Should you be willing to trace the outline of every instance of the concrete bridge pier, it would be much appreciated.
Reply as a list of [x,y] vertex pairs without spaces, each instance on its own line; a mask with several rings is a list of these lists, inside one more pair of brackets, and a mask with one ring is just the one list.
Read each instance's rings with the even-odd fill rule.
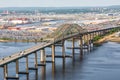
[[4,72],[3,70],[4,74],[4,80],[7,80],[8,73],[8,69],[7,65],[8,64],[4,65]]
[[84,48],[85,50],[84,51],[88,50],[88,44],[87,46],[88,42],[87,44],[88,41],[87,36],[88,38],[87,34],[84,34],[83,41],[84,39]]
[[55,45],[53,43],[52,48],[52,62],[55,62]]
[[63,58],[62,63],[62,71],[64,76],[65,72],[66,64],[65,65],[66,61],[66,60],[67,59]]
[[29,64],[28,60],[28,56],[26,56],[26,74],[25,72],[26,76],[26,80],[29,80],[29,68],[28,65],[29,67],[28,62]]
[[106,33],[104,29],[103,31],[103,35],[107,34]]
[[107,30],[105,30],[104,33],[104,35],[107,34]]
[[65,44],[64,46],[65,41],[63,39],[62,42],[62,55],[64,59],[66,55],[65,52]]
[[91,45],[92,43],[91,42],[92,38],[96,35],[93,33],[93,37],[92,36],[91,32],[89,35],[90,35],[89,44],[90,52],[91,50]]
[[74,60],[75,56],[75,49],[74,51],[75,43],[75,38],[72,38],[72,56]]
[[34,61],[35,59],[34,64],[35,68],[29,68],[29,70],[35,70],[36,78],[36,80],[38,80],[38,62],[37,57],[38,59],[37,52],[36,50],[34,53],[35,57]]
[[98,36],[98,31],[96,31],[95,34],[95,36]]
[[85,35],[82,36],[82,42],[83,48],[83,52],[84,54],[85,46]]
[[101,35],[101,31],[98,32],[99,36]]
[[80,45],[80,57],[83,56],[83,37],[82,39],[83,36],[81,34],[80,39],[80,43],[79,41]]
[[23,71],[19,71],[19,61],[16,61],[16,75],[17,73],[20,74],[26,75],[26,80],[29,80],[29,73],[28,62],[29,64],[28,60],[28,56],[25,56],[26,60],[26,65],[25,63],[26,69],[26,71],[21,72]]
[[38,62],[37,57],[38,59],[37,52],[33,53],[35,54],[35,65],[34,63],[36,69],[37,67],[38,69]]
[[83,35],[83,43],[85,47],[86,39],[86,35],[87,34]]
[[96,36],[94,31],[93,33],[93,37],[95,37]]
[[18,69],[16,67],[16,77],[14,77],[8,76],[8,64],[5,64],[3,67],[4,76],[4,80],[12,79],[13,80],[18,80],[19,79],[18,74]]
[[9,79],[13,79],[18,80],[19,74],[23,74],[26,75],[26,80],[29,80],[29,73],[28,62],[29,64],[28,60],[28,56],[25,56],[26,60],[26,64],[25,62],[26,67],[26,71],[24,72],[19,71],[19,62],[20,61],[16,60],[16,77],[9,77]]
[[52,63],[52,80],[56,80],[55,79],[56,68],[55,63]]
[[89,39],[89,34],[87,34],[87,51],[89,51],[89,44],[90,46]]
[[99,30],[97,33],[97,36],[99,36]]
[[95,32],[95,38],[97,36],[97,32]]
[[98,36],[98,32],[95,32],[95,36]]
[[40,58],[41,60],[40,59],[41,63],[44,63],[45,65],[46,61],[46,57],[45,50],[44,48],[40,50],[40,54],[41,54]]
[[104,32],[102,30],[101,33],[103,37]]
[[91,34],[93,40],[94,36],[94,33],[90,33],[89,36]]
[[36,51],[33,53],[35,58],[34,59],[34,67],[30,67],[27,69],[31,70],[35,70],[36,78],[36,80],[38,79],[38,66],[37,55],[37,51]]
[[99,33],[100,37],[101,35],[101,30]]
[[28,60],[28,56],[26,56],[26,72],[28,72],[28,62],[29,64]]
[[19,71],[19,60],[16,60],[16,77],[19,77],[19,73],[18,75]]
[[[27,60],[28,55],[26,58],[26,72],[19,72],[19,74],[26,74],[27,78],[26,80],[29,80],[29,76],[28,73],[29,75],[29,70],[35,70],[36,78],[36,80],[38,80],[38,64],[37,55],[37,51],[36,51],[34,52],[33,53],[35,58],[34,59],[34,67],[29,67],[28,69],[28,63],[27,65],[28,59]],[[17,62],[16,65],[18,64]],[[17,70],[17,67],[16,68]],[[18,68],[18,70],[19,70],[19,69]],[[17,72],[16,71],[16,73],[17,73]]]
[[98,36],[97,33],[98,32],[95,32],[95,36]]
[[108,34],[108,30],[106,30],[106,34]]
[[99,36],[102,34],[100,32],[102,31],[99,31]]
[[42,66],[41,69],[41,80],[46,80],[46,67]]

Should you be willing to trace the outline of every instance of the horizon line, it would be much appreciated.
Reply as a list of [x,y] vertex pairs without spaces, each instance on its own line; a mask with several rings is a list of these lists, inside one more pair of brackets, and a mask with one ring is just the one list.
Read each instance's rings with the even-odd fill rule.
[[69,7],[67,8],[72,7],[105,7],[116,6],[120,6],[120,5],[106,5],[104,6],[5,6],[7,7],[0,6],[0,8],[15,8],[13,7],[17,8],[28,7],[42,7],[40,8],[44,7],[42,8],[46,7],[49,8],[47,7],[54,8],[58,8]]

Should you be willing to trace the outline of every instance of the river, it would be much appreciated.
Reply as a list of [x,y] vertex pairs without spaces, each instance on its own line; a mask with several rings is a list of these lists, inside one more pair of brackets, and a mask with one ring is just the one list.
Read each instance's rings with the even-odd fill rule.
[[[38,79],[36,78],[36,74],[35,71],[29,71],[30,73],[29,80],[115,80],[120,80],[120,75],[119,77],[120,69],[120,45],[119,43],[111,42],[107,42],[98,47],[94,47],[94,49],[90,52],[84,51],[84,54],[82,58],[80,58],[79,54],[79,50],[76,50],[75,53],[75,59],[73,62],[72,58],[68,58],[64,59],[60,58],[56,58],[56,60],[55,64],[53,63],[47,63],[46,68],[44,67],[39,67],[38,72]],[[36,44],[34,43],[17,43],[11,42],[13,43],[7,42],[9,43],[0,43],[0,55],[1,59],[3,57],[27,48]],[[9,64],[10,69],[9,70],[9,75],[11,76],[15,76],[15,64],[14,62]],[[20,66],[20,70],[23,71],[25,70],[25,58],[19,60],[22,66]],[[29,58],[29,66],[33,66],[34,64],[34,55],[30,55]],[[3,70],[4,69],[0,68],[0,80],[3,80]],[[56,54],[61,54],[61,48],[57,47],[59,48],[56,48]],[[26,76],[24,75],[18,75],[20,76],[20,80],[26,80]],[[66,49],[66,54],[71,54],[71,50]],[[66,47],[69,46],[71,46],[71,42],[66,42]],[[47,54],[49,54],[51,49],[47,48],[46,51]],[[50,58],[47,58],[47,60],[50,60]],[[39,57],[38,60],[40,63]],[[38,55],[40,55],[39,53],[38,51]],[[77,47],[77,42],[76,45]]]

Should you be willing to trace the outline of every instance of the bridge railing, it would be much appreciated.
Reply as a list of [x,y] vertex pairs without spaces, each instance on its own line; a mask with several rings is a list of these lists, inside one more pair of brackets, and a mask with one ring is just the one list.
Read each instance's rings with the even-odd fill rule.
[[[40,44],[27,49],[23,50],[24,54],[24,55],[30,52],[38,49],[46,44],[47,43],[42,43],[44,44]],[[19,52],[13,54],[9,56],[5,57],[1,59],[0,58],[0,62],[2,62],[11,58],[15,57],[19,56],[17,57],[22,56],[21,53],[23,51],[19,51]]]
[[[32,47],[25,50],[23,51],[25,51],[24,55],[28,55],[34,52],[46,47],[51,45],[52,44],[57,43],[57,42],[71,38],[75,36],[78,36],[85,33],[91,33],[95,31],[91,31],[89,32],[79,33],[67,35],[68,36],[64,36],[61,38],[51,40],[53,41],[47,42],[43,42],[43,43]],[[0,64],[1,64],[4,62],[2,61],[6,61],[3,63],[7,63],[8,60],[10,60],[12,61],[12,59],[16,59],[21,57],[20,52],[13,54],[4,58],[0,59]],[[120,29],[120,27],[113,27],[111,28],[107,28],[107,29],[111,29],[118,28]],[[107,30],[105,29],[101,29],[103,30],[99,30],[97,31]]]

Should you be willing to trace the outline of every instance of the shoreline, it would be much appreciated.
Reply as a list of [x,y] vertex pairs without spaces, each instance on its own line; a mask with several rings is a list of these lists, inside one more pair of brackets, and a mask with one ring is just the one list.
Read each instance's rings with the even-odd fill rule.
[[111,42],[119,42],[120,44],[120,37],[115,37],[115,35],[117,32],[114,33],[109,35],[107,35],[97,41],[94,42],[95,46],[96,44],[99,45],[106,42],[110,41]]
[[1,38],[0,42],[13,42],[9,40],[2,40]]
[[[115,42],[119,42],[120,44],[120,37],[115,37],[115,34],[118,32],[115,32],[115,33],[107,35],[100,39],[92,43],[97,44],[101,44],[108,41]],[[26,40],[8,40],[0,39],[0,42],[36,42],[34,43],[38,42],[42,42],[40,41],[32,41],[28,40],[30,41]]]
[[36,41],[32,41],[22,40],[4,40],[0,39],[0,42],[29,42],[27,43],[32,42],[36,43],[39,42],[41,41],[37,41],[37,42]]

